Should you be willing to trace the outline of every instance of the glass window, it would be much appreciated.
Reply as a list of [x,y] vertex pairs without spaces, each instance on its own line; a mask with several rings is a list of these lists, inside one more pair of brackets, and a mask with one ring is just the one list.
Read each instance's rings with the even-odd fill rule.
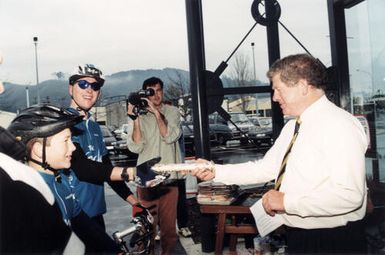
[[385,10],[385,2],[382,0],[367,0],[345,11],[348,51],[352,106],[351,110],[353,114],[366,117],[368,120],[368,128],[371,133],[371,139],[370,150],[373,150],[367,162],[367,173],[370,178],[380,182],[385,182],[385,97],[384,93],[385,83],[385,74],[384,70],[385,66],[385,30],[381,28],[385,22],[385,18],[382,11]]

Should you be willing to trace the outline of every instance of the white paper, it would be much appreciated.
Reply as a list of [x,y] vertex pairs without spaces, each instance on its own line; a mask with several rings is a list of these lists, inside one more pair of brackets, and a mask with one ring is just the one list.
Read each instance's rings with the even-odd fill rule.
[[249,209],[252,213],[255,220],[256,224],[259,234],[263,237],[270,233],[276,229],[283,224],[283,220],[281,215],[277,214],[274,215],[276,216],[271,216],[267,214],[262,205],[262,199],[260,199]]

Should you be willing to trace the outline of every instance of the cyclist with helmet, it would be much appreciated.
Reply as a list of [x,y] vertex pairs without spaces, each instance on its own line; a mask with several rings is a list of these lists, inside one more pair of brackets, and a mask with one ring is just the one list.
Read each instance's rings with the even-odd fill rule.
[[120,253],[121,251],[115,243],[105,232],[105,230],[93,221],[83,211],[77,198],[76,191],[79,181],[75,174],[69,169],[71,165],[71,156],[76,147],[72,144],[70,128],[81,121],[82,117],[51,105],[38,105],[23,110],[11,123],[8,129],[17,139],[26,145],[26,157],[28,165],[37,170],[48,185],[53,193],[56,201],[60,207],[64,221],[76,233],[86,246],[86,252],[97,252]]
[[99,124],[94,121],[89,111],[95,104],[101,93],[101,88],[105,82],[101,71],[91,64],[78,67],[73,75],[69,79],[69,93],[71,97],[71,104],[68,110],[76,115],[81,116],[82,121],[74,126],[78,132],[73,132],[72,139],[77,149],[73,154],[71,163],[71,167],[81,181],[76,190],[76,194],[79,199],[82,208],[92,219],[98,223],[105,229],[103,215],[106,211],[106,206],[104,190],[104,182],[107,181],[113,190],[121,197],[130,204],[134,206],[140,206],[139,202],[124,182],[115,180],[122,180],[127,181],[134,180],[133,168],[112,167]]
[[[84,254],[84,245],[79,239],[61,219],[61,213],[59,208],[50,189],[39,174],[29,167],[17,161],[25,158],[25,145],[21,142],[16,140],[14,136],[7,130],[0,126],[0,233],[0,254],[26,254],[30,253],[49,254],[55,253],[66,254]],[[0,81],[0,94],[5,90]]]

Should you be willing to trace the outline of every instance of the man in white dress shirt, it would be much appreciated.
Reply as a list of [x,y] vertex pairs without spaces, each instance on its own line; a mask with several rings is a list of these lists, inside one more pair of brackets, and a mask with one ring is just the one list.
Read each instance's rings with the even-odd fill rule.
[[[277,61],[272,65],[267,74],[273,85],[273,100],[279,103],[284,115],[296,116],[299,126],[294,118],[285,125],[275,143],[261,160],[238,164],[216,165],[214,173],[203,169],[198,169],[192,173],[203,180],[211,180],[231,184],[242,184],[261,183],[276,179],[276,188],[266,193],[262,198],[262,211],[266,214],[279,217],[285,227],[289,253],[363,253],[367,250],[362,219],[365,215],[367,192],[365,173],[365,154],[368,143],[362,126],[354,116],[335,105],[326,98],[324,90],[327,83],[325,68],[318,60],[306,54],[290,55]],[[292,142],[295,128],[299,130]],[[254,214],[255,205],[250,209]]]

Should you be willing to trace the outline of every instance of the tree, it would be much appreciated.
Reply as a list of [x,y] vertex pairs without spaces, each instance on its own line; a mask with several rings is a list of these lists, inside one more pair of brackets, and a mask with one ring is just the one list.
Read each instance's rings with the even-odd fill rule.
[[59,80],[64,80],[66,78],[66,74],[64,72],[58,71],[60,72],[55,72],[51,74],[54,76]]
[[168,79],[170,83],[166,86],[165,91],[165,99],[170,101],[180,109],[180,112],[183,119],[186,120],[189,115],[191,115],[192,110],[191,109],[191,93],[188,79],[179,71],[174,71],[174,78],[168,75]]
[[[241,53],[237,53],[235,56],[235,60],[232,66],[231,74],[230,76],[234,81],[236,85],[236,86],[241,87],[249,86],[252,79],[252,73],[250,70],[249,63],[249,59],[245,54]],[[247,95],[240,95],[241,105],[241,111],[246,112],[249,96]]]

